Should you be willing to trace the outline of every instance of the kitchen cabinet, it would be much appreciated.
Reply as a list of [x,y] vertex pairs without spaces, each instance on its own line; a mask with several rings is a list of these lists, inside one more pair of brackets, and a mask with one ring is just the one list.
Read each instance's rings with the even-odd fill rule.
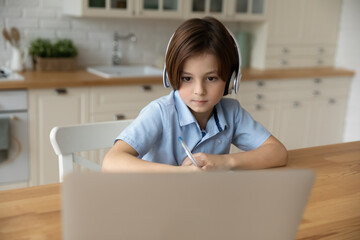
[[265,20],[264,7],[264,0],[229,0],[227,1],[223,0],[191,0],[185,2],[185,14],[187,18],[195,17],[199,17],[212,16],[224,20],[242,20],[246,21],[261,20]]
[[[165,89],[161,84],[151,84],[147,85],[116,86],[106,87],[86,87],[55,89],[43,89],[29,90],[29,111],[30,141],[31,185],[47,184],[58,182],[58,158],[54,152],[50,142],[49,135],[52,127],[59,126],[84,123],[89,122],[112,121],[118,119],[131,119],[136,118],[141,109],[153,100],[170,93],[170,89]],[[108,149],[98,150],[87,153],[82,153],[83,156],[100,164]],[[73,167],[78,168],[78,166]]]
[[77,124],[88,122],[88,110],[89,100],[88,102],[89,90],[86,88],[67,88],[65,89],[34,89],[29,90],[29,114],[30,154],[31,176],[31,185],[48,184],[58,182],[58,159],[52,148],[49,137],[51,129],[55,126]]
[[[229,97],[237,98],[243,107],[251,114],[253,118],[261,123],[289,149],[293,149],[321,145],[337,143],[342,142],[344,124],[349,88],[351,82],[351,78],[341,77],[328,77],[326,78],[316,78],[255,81],[242,82],[240,86],[240,90],[238,95]],[[232,147],[232,152],[237,151]]]
[[134,1],[130,0],[64,0],[63,5],[63,13],[66,14],[79,17],[129,17],[135,15],[135,8]]
[[[227,96],[239,100],[241,105],[258,121],[271,131],[273,135],[281,140],[288,149],[292,149],[341,142],[342,138],[347,100],[351,77],[326,77],[322,78],[300,78],[265,80],[244,81],[240,83],[239,94]],[[103,121],[112,121],[116,119],[134,119],[143,107],[153,100],[170,93],[171,89],[165,89],[162,84],[149,84],[147,85],[135,85],[91,87],[83,87],[60,89],[29,89],[29,112],[31,179],[31,185],[52,183],[58,181],[58,161],[49,140],[49,133],[54,126]],[[93,151],[83,156],[100,164],[108,149]],[[232,147],[231,152],[239,151]]]
[[248,21],[265,20],[264,10],[265,10],[264,0],[231,0],[227,1],[223,0],[190,0],[186,1],[174,0],[135,0],[133,1],[127,0],[64,0],[63,7],[63,12],[66,14],[81,17],[131,17],[140,18],[144,17],[149,18],[165,18],[182,19],[196,17],[212,16],[224,20],[241,20]]
[[183,16],[183,2],[179,0],[138,0],[137,2],[136,13],[138,16],[149,17],[172,18],[182,18]]
[[290,0],[268,0],[266,7],[266,13],[268,21],[267,41],[266,46],[264,68],[283,68],[306,67],[320,67],[333,66],[334,62],[336,47],[338,28],[341,10],[341,0],[306,0],[302,1]]

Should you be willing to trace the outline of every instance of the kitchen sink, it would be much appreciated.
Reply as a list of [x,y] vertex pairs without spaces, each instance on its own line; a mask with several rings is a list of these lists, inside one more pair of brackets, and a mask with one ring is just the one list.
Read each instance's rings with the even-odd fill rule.
[[162,69],[159,69],[151,66],[145,65],[121,65],[117,66],[104,66],[88,67],[87,70],[89,72],[105,78],[131,77],[136,77],[157,76],[162,76]]

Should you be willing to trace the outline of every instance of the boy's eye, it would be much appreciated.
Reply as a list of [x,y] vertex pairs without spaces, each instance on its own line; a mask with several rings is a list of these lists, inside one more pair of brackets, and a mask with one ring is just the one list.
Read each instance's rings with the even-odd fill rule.
[[191,80],[191,77],[182,77],[182,79],[181,77],[182,81],[187,82]]
[[216,81],[217,79],[217,77],[211,76],[212,77],[208,77],[206,78],[210,81]]

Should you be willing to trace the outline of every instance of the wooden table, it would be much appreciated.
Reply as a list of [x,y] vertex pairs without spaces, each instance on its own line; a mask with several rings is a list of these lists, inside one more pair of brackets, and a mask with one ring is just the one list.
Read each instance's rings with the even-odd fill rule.
[[[287,168],[309,168],[314,170],[316,174],[316,180],[297,235],[297,239],[305,240],[325,240],[360,239],[360,141],[354,142],[310,148],[289,151],[289,163]],[[25,239],[37,240],[48,239],[62,239],[61,228],[61,217],[60,184],[54,184],[13,190],[9,190],[0,192],[0,240]]]

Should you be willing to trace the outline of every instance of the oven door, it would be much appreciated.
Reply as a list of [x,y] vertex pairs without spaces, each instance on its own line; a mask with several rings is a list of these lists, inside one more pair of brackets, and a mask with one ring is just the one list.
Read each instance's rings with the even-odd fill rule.
[[8,153],[8,158],[0,162],[0,186],[13,183],[25,182],[29,182],[29,155],[28,132],[28,114],[25,109],[24,111],[20,111],[5,113],[0,113],[0,118],[11,118],[11,145],[10,149]]

